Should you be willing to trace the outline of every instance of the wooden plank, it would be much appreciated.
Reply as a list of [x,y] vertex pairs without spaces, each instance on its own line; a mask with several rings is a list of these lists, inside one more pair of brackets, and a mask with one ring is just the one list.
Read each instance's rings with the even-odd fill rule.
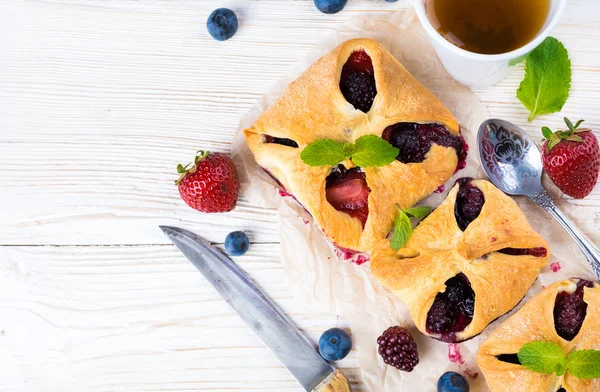
[[[205,33],[204,20],[214,6],[211,2],[143,3],[100,3],[17,1],[3,3],[0,8],[5,21],[0,27],[2,56],[0,78],[0,177],[11,186],[0,188],[1,244],[154,244],[167,243],[155,225],[177,223],[208,234],[212,241],[221,242],[228,231],[238,228],[250,229],[253,242],[278,242],[275,211],[258,208],[242,199],[237,211],[224,215],[206,215],[193,212],[180,201],[172,182],[175,163],[189,160],[191,152],[201,147],[226,152],[239,118],[269,86],[286,73],[315,44],[341,22],[367,11],[372,14],[396,7],[383,2],[352,1],[344,12],[331,16],[319,14],[310,1],[264,1],[232,3],[241,17],[241,27],[236,38],[222,44],[213,40]],[[564,112],[575,118],[586,118],[590,126],[600,130],[599,98],[600,84],[596,21],[600,5],[582,0],[570,3],[563,23],[555,32],[570,50],[574,66],[573,92]],[[537,133],[541,124],[560,126],[560,115],[549,116],[532,124],[526,124],[527,113],[513,95],[523,74],[521,68],[498,86],[477,92],[494,116],[509,118]],[[593,205],[600,218],[600,187],[581,204]]]
[[[386,12],[402,5],[380,1],[350,1],[345,11],[335,15],[323,15],[314,10],[312,1],[265,1],[237,2],[229,4],[240,13],[241,27],[235,38],[224,43],[212,40],[205,31],[205,18],[215,6],[212,2],[135,3],[11,1],[0,4],[4,21],[0,26],[0,50],[3,54],[0,61],[0,177],[7,186],[0,187],[0,244],[154,244],[167,243],[155,225],[177,223],[208,234],[212,241],[220,242],[231,229],[249,229],[253,242],[278,242],[275,211],[255,207],[243,199],[235,212],[224,215],[202,215],[185,207],[171,183],[176,163],[188,161],[198,147],[227,152],[239,119],[268,87],[282,76],[324,36],[344,21],[359,15]],[[585,118],[593,129],[600,130],[600,77],[597,21],[600,4],[585,0],[571,1],[563,22],[555,33],[568,47],[574,64],[573,93],[563,112],[574,118]],[[562,114],[547,116],[528,125],[526,111],[514,96],[523,73],[522,68],[495,87],[476,91],[494,116],[511,119],[538,135],[540,125],[560,126]],[[591,206],[600,218],[600,187],[588,199],[576,203]]]
[[[172,246],[68,247],[1,247],[0,252],[0,382],[2,391],[153,391],[209,391],[298,391],[302,389],[189,262]],[[285,285],[278,244],[252,245],[248,255],[235,259],[270,296],[281,306],[314,342],[326,328],[347,327],[344,321],[297,303]],[[363,391],[356,355],[354,351],[339,364],[352,381],[355,391]]]

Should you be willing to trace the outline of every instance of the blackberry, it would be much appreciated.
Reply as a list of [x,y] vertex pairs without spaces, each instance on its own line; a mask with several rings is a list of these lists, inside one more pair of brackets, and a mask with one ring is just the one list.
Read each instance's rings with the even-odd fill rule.
[[466,230],[467,226],[479,216],[485,201],[484,196],[481,190],[475,186],[471,184],[471,178],[462,178],[456,181],[460,186],[455,203],[455,218],[458,226],[462,231]]
[[426,328],[429,333],[441,334],[440,339],[447,342],[455,342],[455,333],[464,330],[471,322],[474,314],[475,300],[475,294],[466,275],[461,273],[445,281],[446,289],[443,293],[437,294],[427,316],[426,323]]
[[360,72],[356,72],[349,75],[341,81],[340,86],[341,91],[345,99],[357,109],[367,113],[370,109],[377,93],[376,85],[374,76],[372,74]]
[[382,137],[395,147],[399,148],[400,151],[396,159],[401,162],[406,163],[414,163],[423,162],[432,145],[436,144],[441,146],[454,148],[461,159],[466,159],[466,152],[463,158],[463,153],[465,149],[463,145],[463,139],[459,136],[455,136],[449,133],[443,125],[437,124],[429,124],[407,123],[403,122],[388,126],[383,132]]
[[387,328],[377,340],[379,347],[378,351],[385,363],[403,371],[410,372],[414,369],[419,362],[417,347],[413,338],[407,330],[398,326]]
[[593,287],[593,283],[586,280],[579,280],[576,291],[570,294],[566,292],[562,292],[556,295],[554,310],[553,310],[555,327],[557,334],[566,340],[571,341],[579,332],[586,316],[588,304],[583,301],[583,287]]

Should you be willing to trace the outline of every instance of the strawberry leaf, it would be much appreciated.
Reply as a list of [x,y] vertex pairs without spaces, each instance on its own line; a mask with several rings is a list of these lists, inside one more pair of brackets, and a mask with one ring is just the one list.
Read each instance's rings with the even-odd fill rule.
[[543,126],[542,129],[542,133],[545,139],[551,139],[553,135],[553,133],[549,127],[545,126]]
[[570,131],[574,132],[575,130],[575,128],[570,120],[566,117],[564,117],[564,121],[566,124]]
[[572,135],[568,137],[567,136],[566,140],[578,142],[584,142],[584,138],[583,140],[580,136],[574,135]]
[[574,126],[575,131],[584,121],[583,119],[579,119],[581,120],[577,121],[575,125]]
[[560,137],[556,134],[554,134],[550,140],[548,142],[547,146],[547,150],[548,152],[554,147],[561,141]]

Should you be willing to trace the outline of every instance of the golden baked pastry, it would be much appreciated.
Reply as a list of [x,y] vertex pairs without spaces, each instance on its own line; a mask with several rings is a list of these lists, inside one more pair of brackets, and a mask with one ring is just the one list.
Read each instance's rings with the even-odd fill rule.
[[[357,251],[369,251],[380,240],[388,235],[392,226],[397,204],[404,208],[411,206],[434,191],[456,171],[460,156],[467,154],[459,133],[459,125],[448,109],[410,74],[382,45],[370,39],[355,39],[343,43],[309,67],[299,78],[290,84],[280,99],[261,115],[251,128],[245,130],[246,141],[258,164],[303,205],[327,237],[339,247]],[[327,139],[351,143],[363,135],[379,135],[401,151],[394,163],[380,167],[358,168],[348,159],[337,167],[316,167],[306,165],[299,156],[305,147],[316,140]]]
[[574,350],[600,350],[600,284],[574,278],[550,285],[526,304],[517,312],[501,324],[481,345],[477,354],[477,361],[492,392],[565,392],[600,392],[600,378],[590,379],[580,379],[569,373],[559,377],[555,373],[549,374],[535,373],[520,365],[517,354],[524,344],[534,341],[547,341],[555,343],[563,348],[565,355]]
[[431,337],[448,342],[459,342],[476,336],[492,321],[511,310],[524,296],[549,258],[548,244],[530,226],[526,218],[515,202],[487,181],[464,178],[459,180],[449,193],[445,201],[417,226],[404,248],[397,251],[391,248],[389,239],[382,240],[373,250],[371,260],[371,272],[386,287],[398,295],[409,308],[414,323],[421,332]]

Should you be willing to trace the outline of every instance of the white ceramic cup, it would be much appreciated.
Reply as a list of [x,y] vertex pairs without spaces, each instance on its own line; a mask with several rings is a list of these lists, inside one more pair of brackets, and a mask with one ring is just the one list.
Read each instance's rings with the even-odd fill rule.
[[544,40],[559,21],[566,6],[567,0],[551,0],[551,7],[546,21],[542,29],[532,41],[518,49],[502,54],[489,55],[470,52],[453,45],[435,30],[426,14],[425,0],[408,0],[415,9],[420,22],[425,30],[431,43],[446,69],[454,79],[465,85],[475,88],[487,87],[502,81],[515,67],[510,65],[511,60],[515,60],[529,53]]

